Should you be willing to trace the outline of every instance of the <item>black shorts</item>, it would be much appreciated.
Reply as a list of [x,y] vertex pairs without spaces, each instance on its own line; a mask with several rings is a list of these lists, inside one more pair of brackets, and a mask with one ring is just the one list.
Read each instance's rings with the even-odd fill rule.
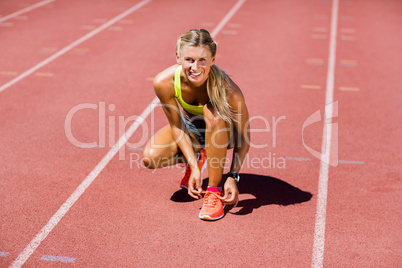
[[191,121],[187,118],[181,113],[180,113],[182,120],[186,127],[186,130],[187,134],[192,133],[200,144],[201,148],[205,148],[205,138],[206,124],[202,116],[197,116],[193,117]]

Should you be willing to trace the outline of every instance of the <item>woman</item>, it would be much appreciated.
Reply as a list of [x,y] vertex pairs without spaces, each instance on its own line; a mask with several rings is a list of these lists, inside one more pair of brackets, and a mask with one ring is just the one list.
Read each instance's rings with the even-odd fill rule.
[[[186,174],[182,180],[181,186],[188,189],[188,194],[194,198],[199,199],[205,193],[203,206],[198,217],[205,220],[216,220],[224,217],[224,204],[236,204],[238,200],[238,191],[239,171],[249,149],[248,113],[243,94],[237,85],[231,80],[227,74],[215,65],[216,50],[217,46],[207,30],[189,30],[179,38],[176,45],[176,55],[177,63],[158,74],[154,80],[154,90],[160,101],[169,123],[155,134],[144,148],[143,161],[148,168],[158,168],[183,162],[187,163]],[[233,156],[230,171],[224,184],[224,193],[223,197],[222,180],[227,150],[233,148]],[[202,180],[201,171],[207,154],[207,162],[209,181],[207,191],[203,192],[201,186]]]

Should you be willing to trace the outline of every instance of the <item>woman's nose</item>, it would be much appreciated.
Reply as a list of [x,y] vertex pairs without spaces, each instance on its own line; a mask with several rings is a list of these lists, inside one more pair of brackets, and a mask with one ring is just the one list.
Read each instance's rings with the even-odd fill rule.
[[194,62],[191,67],[191,68],[193,71],[197,71],[198,69],[198,63],[199,62],[195,61]]

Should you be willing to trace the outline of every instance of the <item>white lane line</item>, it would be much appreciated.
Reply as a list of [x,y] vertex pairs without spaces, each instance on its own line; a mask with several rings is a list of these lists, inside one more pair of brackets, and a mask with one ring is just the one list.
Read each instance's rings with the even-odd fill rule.
[[316,268],[323,267],[325,235],[326,213],[328,185],[328,175],[330,159],[331,137],[332,128],[333,106],[328,104],[333,103],[335,72],[336,47],[338,16],[338,0],[333,0],[332,5],[331,26],[330,35],[329,54],[326,93],[326,97],[325,101],[326,105],[325,111],[326,119],[324,125],[322,145],[322,157],[320,167],[317,200],[316,217],[315,224],[314,241],[312,253],[312,260],[311,267]]
[[239,0],[227,14],[222,20],[211,33],[212,37],[216,37],[216,36],[227,23],[233,16],[244,3],[247,0]]
[[342,164],[350,164],[363,165],[364,163],[364,161],[358,161],[342,160],[337,161]]
[[0,257],[7,257],[9,254],[9,252],[4,252],[0,251]]
[[288,160],[303,161],[308,162],[308,161],[312,161],[312,159],[308,158],[292,157],[286,157],[287,161]]
[[39,259],[46,261],[63,262],[73,263],[75,262],[77,258],[71,257],[54,256],[50,255],[44,255]]
[[46,65],[53,61],[67,52],[74,47],[82,43],[97,34],[104,30],[118,21],[132,13],[153,0],[143,0],[124,12],[112,19],[88,33],[79,39],[70,44],[65,47],[41,62],[30,69],[26,71],[7,83],[0,87],[0,92],[8,88],[36,71]]
[[159,101],[156,96],[152,102],[148,105],[142,113],[137,119],[129,128],[125,133],[96,166],[85,179],[72,194],[52,217],[49,221],[26,247],[13,263],[10,267],[21,267],[28,259],[41,243],[64,216],[79,198],[111,160],[125,144],[127,142],[128,138],[132,136],[139,126],[144,122],[155,106],[154,103]]
[[20,15],[28,12],[34,9],[38,8],[47,4],[51,2],[53,2],[56,0],[45,0],[40,2],[25,8],[16,12],[1,18],[0,19],[0,23],[1,23],[9,19],[16,17]]
[[[10,268],[18,268],[22,266],[39,246],[41,243],[64,216],[68,211],[85,191],[92,183],[100,173],[125,144],[130,137],[132,136],[139,126],[143,123],[159,102],[159,100],[156,96],[137,119],[122,136],[118,141],[103,158],[85,179],[59,209],[51,218],[49,221],[30,242],[11,265]],[[219,25],[220,29],[216,28],[213,32],[215,36],[224,25],[228,20],[226,15],[225,16]],[[241,0],[238,2],[246,2]],[[221,23],[225,19],[225,23]]]

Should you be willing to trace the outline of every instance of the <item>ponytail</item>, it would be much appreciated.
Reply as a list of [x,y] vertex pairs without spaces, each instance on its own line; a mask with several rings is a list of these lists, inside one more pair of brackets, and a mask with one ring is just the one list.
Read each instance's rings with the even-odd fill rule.
[[212,104],[217,111],[220,117],[225,121],[230,123],[233,119],[233,113],[229,104],[227,100],[227,88],[229,88],[229,82],[228,75],[216,65],[213,65],[210,70],[208,79],[207,84],[207,89],[208,95]]

